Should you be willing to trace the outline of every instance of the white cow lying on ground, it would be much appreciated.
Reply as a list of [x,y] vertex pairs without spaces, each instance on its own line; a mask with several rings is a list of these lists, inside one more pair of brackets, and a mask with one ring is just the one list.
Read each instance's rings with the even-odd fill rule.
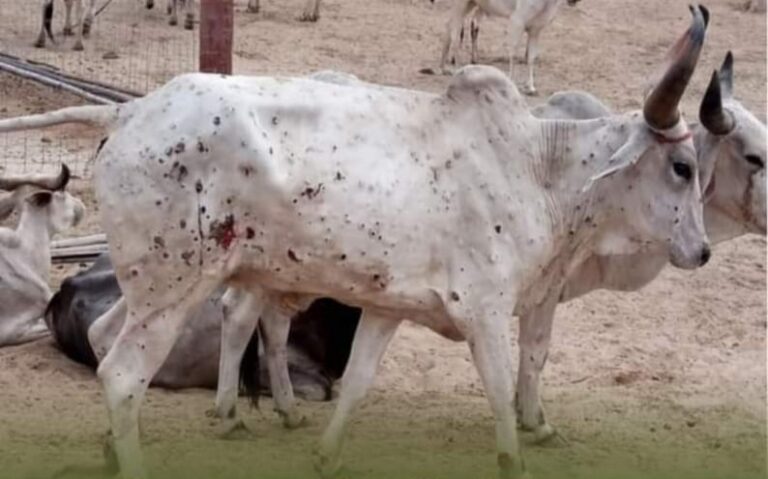
[[[471,63],[478,63],[477,40],[479,30],[479,21],[482,16],[495,16],[508,18],[509,64],[509,74],[512,78],[514,63],[514,54],[523,33],[527,33],[526,60],[528,67],[528,79],[523,91],[528,94],[536,94],[534,78],[535,63],[539,50],[539,37],[543,28],[550,24],[563,2],[573,6],[581,0],[456,0],[451,11],[443,41],[443,46],[439,69],[444,72],[450,71],[447,66],[452,49],[457,44],[466,19],[472,17],[470,32],[471,42]],[[421,72],[428,73],[432,70],[426,69]]]
[[[531,115],[513,82],[493,67],[467,67],[458,72],[443,95],[392,88],[338,85],[301,78],[227,77],[201,74],[183,75],[145,97],[124,105],[78,107],[0,122],[0,132],[80,121],[104,126],[111,133],[96,160],[96,190],[116,272],[128,311],[123,329],[99,368],[110,413],[114,448],[123,477],[146,478],[139,443],[138,414],[149,381],[165,359],[183,325],[184,318],[223,283],[251,293],[253,308],[232,316],[249,322],[267,307],[288,307],[324,295],[364,309],[334,416],[322,440],[317,467],[325,477],[336,473],[347,420],[372,382],[377,365],[400,321],[411,318],[447,337],[467,340],[495,416],[499,468],[503,477],[526,477],[517,440],[508,316],[523,298],[530,302],[561,284],[581,259],[597,252],[635,252],[647,242],[668,242],[671,263],[682,268],[698,268],[709,257],[694,146],[678,107],[704,41],[706,12],[696,6],[692,28],[678,44],[669,69],[647,98],[643,111],[589,121],[541,121]],[[98,321],[121,309],[119,303]]]
[[17,230],[0,227],[0,346],[14,345],[34,340],[48,333],[42,316],[52,293],[48,285],[50,266],[50,240],[53,235],[76,225],[84,214],[84,207],[81,201],[64,191],[69,179],[69,170],[64,166],[60,175],[49,177],[32,175],[0,178],[0,190],[13,191],[12,195],[0,201],[0,220],[17,208],[21,211]]
[[[701,170],[700,177],[702,187],[706,187],[704,215],[708,235],[716,244],[748,233],[766,234],[766,127],[732,97],[733,57],[729,52],[718,76],[714,76],[701,105],[700,124],[691,125]],[[616,256],[596,255],[588,259],[559,290],[554,290],[538,304],[520,311],[519,362],[516,402],[522,426],[535,431],[544,439],[555,431],[547,421],[541,404],[538,383],[547,358],[556,305],[598,289],[636,291],[654,279],[669,261],[665,245],[655,245],[637,254]],[[554,95],[547,103],[532,110],[537,117],[552,119],[589,119],[610,115],[609,109],[593,96],[579,92],[565,92]]]

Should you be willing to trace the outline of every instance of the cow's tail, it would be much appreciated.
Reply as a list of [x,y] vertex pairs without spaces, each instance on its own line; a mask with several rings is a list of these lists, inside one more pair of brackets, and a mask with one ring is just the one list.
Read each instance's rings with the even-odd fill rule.
[[92,125],[106,129],[116,122],[119,116],[121,105],[111,104],[109,105],[94,105],[70,107],[44,113],[0,120],[0,132],[7,132],[43,128],[69,123],[79,123]]
[[45,2],[43,10],[43,26],[46,34],[51,41],[55,42],[52,30],[52,21],[54,13],[54,4],[53,0],[49,0]]
[[257,326],[243,354],[240,365],[239,371],[241,392],[248,397],[253,407],[258,408],[260,394],[261,392],[259,347],[260,337],[260,326]]

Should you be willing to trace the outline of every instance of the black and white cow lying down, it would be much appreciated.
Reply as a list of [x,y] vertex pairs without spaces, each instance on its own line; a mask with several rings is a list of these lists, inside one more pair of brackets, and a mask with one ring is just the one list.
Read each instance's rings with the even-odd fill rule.
[[[350,354],[352,340],[360,317],[360,310],[346,306],[329,299],[316,300],[305,312],[297,315],[291,324],[288,347],[289,373],[295,393],[303,399],[315,401],[331,400],[333,383],[341,377]],[[102,255],[91,268],[65,280],[60,289],[50,301],[45,314],[45,320],[57,344],[68,357],[95,370],[99,363],[88,339],[88,330],[93,322],[113,305],[122,296],[108,255]],[[172,389],[197,387],[216,388],[218,379],[220,342],[223,308],[222,291],[208,299],[195,313],[193,319],[182,333],[164,364],[152,381],[150,385]],[[255,399],[259,393],[270,392],[267,367],[260,368],[259,353],[259,337],[262,332],[257,331],[252,337],[241,363],[240,378],[244,392]],[[94,346],[109,348],[123,324],[121,320],[114,328],[114,333],[106,337],[110,344]]]

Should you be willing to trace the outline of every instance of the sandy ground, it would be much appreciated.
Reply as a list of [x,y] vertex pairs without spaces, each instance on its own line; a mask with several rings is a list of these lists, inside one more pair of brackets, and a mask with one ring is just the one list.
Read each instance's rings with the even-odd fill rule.
[[[766,245],[763,238],[745,237],[717,247],[712,262],[694,274],[669,269],[642,292],[627,294],[600,292],[560,307],[543,392],[550,419],[570,441],[569,447],[555,449],[532,446],[523,434],[525,459],[537,478],[757,478],[766,476]],[[387,354],[373,390],[355,420],[345,456],[354,478],[495,477],[493,420],[464,344],[453,344],[426,330],[407,325],[401,329]],[[448,79],[417,74],[419,68],[435,65],[449,2],[431,4],[426,0],[327,0],[318,25],[296,22],[302,1],[264,1],[260,15],[247,15],[238,3],[235,67],[240,74],[303,74],[329,68],[349,71],[367,80],[434,91],[443,89]],[[92,374],[62,357],[48,340],[0,350],[0,477],[39,477],[69,463],[97,463],[107,422],[100,389]],[[585,0],[576,8],[566,8],[544,35],[538,81],[542,96],[529,99],[533,105],[558,89],[580,88],[602,97],[618,111],[639,107],[647,77],[688,22],[686,1]],[[252,441],[226,442],[215,439],[213,425],[203,415],[214,399],[211,391],[170,392],[151,390],[142,413],[145,450],[156,477],[312,477],[310,452],[332,411],[332,404],[304,404],[312,425],[303,431],[282,431],[266,400],[259,412],[240,407],[256,435]],[[706,82],[729,48],[736,54],[736,95],[764,121],[766,105],[765,17],[740,11],[741,1],[712,0],[710,32],[697,76],[684,104],[688,119],[694,119]],[[114,78],[133,75],[148,50],[134,44],[90,44],[85,54],[74,54],[61,44],[51,58],[95,72],[104,71],[103,51],[116,50],[120,58],[106,69]],[[0,117],[77,103],[73,99],[0,75]],[[53,167],[59,159],[88,157],[99,135],[70,128],[46,131],[52,153],[44,166]],[[164,14],[136,9],[127,22],[139,38],[170,45],[190,40],[186,32],[164,28]],[[12,21],[17,28],[0,30],[0,50],[9,46],[17,54],[41,55],[28,47],[37,33],[34,22]],[[481,58],[503,68],[503,23],[487,21],[481,33]],[[73,185],[96,212],[86,179]],[[97,40],[118,28],[105,18],[96,28]],[[98,232],[98,218],[92,214],[77,233]],[[0,20],[14,1],[0,0]],[[54,270],[55,283],[75,267]],[[164,78],[160,72],[147,85]]]

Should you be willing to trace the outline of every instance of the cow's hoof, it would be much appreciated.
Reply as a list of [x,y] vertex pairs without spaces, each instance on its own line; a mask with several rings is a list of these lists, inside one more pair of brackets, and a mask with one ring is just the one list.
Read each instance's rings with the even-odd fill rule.
[[194,28],[194,17],[190,16],[189,16],[185,18],[184,29],[189,30],[193,30]]
[[328,456],[316,450],[314,454],[315,457],[314,462],[314,468],[319,477],[323,479],[340,479],[344,474],[344,468],[341,460],[332,461]]
[[62,31],[62,34],[65,36],[73,36],[74,34],[73,29],[70,27],[64,27]]
[[73,50],[76,51],[82,51],[84,50],[84,46],[82,42],[78,41],[77,41],[73,47]]
[[308,13],[306,12],[299,16],[298,20],[301,22],[317,22],[320,16],[316,13]]
[[45,39],[43,38],[39,38],[34,42],[33,46],[36,48],[44,48],[46,44]]
[[84,22],[83,25],[83,34],[84,38],[90,38],[91,32],[91,23],[89,22]]
[[154,1],[152,0],[148,0],[145,5],[146,7],[146,9],[151,10],[154,8]]
[[538,94],[538,92],[535,87],[530,86],[526,86],[523,90],[524,94],[528,95],[529,96],[537,96]]
[[308,421],[307,417],[302,414],[297,412],[287,413],[282,412],[278,411],[278,414],[282,417],[283,421],[283,425],[286,429],[291,430],[299,429],[308,425]]
[[175,26],[179,23],[178,22],[177,18],[173,17],[172,16],[169,20],[169,25],[174,26]]
[[553,448],[561,448],[568,447],[570,444],[568,440],[549,424],[544,424],[536,429],[534,432],[534,439],[533,443],[538,446]]
[[235,420],[224,420],[216,429],[216,435],[219,439],[237,441],[240,440],[248,440],[254,438],[254,434],[245,424],[242,420],[237,419]]

